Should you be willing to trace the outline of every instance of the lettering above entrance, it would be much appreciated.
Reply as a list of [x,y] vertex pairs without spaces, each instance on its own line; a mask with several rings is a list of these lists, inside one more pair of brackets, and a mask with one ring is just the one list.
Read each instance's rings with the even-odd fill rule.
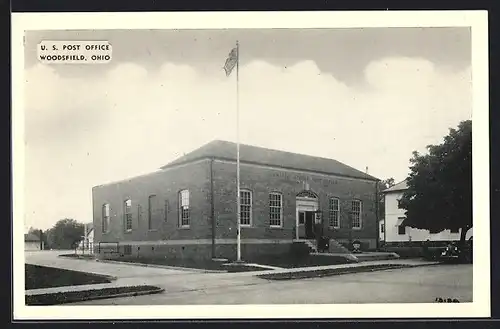
[[303,191],[297,194],[298,199],[299,198],[308,198],[317,199],[318,197],[314,192],[310,191]]

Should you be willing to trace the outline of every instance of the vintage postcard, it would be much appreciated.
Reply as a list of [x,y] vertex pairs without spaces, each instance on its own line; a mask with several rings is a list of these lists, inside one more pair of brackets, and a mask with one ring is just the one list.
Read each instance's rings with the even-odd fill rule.
[[490,310],[487,13],[482,11],[422,12],[345,12],[13,14],[13,63],[14,315],[16,319],[48,319],[323,318],[488,317]]

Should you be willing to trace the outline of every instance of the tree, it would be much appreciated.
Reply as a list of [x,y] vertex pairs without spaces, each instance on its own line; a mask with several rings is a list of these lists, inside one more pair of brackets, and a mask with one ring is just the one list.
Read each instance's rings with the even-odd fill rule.
[[394,178],[389,178],[385,180],[381,180],[379,184],[380,184],[380,191],[382,191],[395,185],[395,183]]
[[445,136],[443,144],[427,146],[428,154],[424,155],[414,152],[411,161],[410,172],[407,182],[408,187],[401,200],[401,207],[406,210],[406,218],[405,225],[416,228],[428,230],[432,233],[437,233],[447,229],[456,230],[461,229],[461,242],[464,242],[466,233],[472,226],[472,122],[468,120],[460,123],[457,129],[450,129],[449,135]]
[[395,183],[394,178],[387,178],[389,179],[381,180],[379,183],[379,220],[383,220],[385,217],[385,198],[383,193],[381,192],[395,185]]
[[58,221],[47,233],[47,237],[48,243],[51,248],[58,249],[74,249],[83,238],[84,232],[84,225],[72,219],[67,219],[67,218]]

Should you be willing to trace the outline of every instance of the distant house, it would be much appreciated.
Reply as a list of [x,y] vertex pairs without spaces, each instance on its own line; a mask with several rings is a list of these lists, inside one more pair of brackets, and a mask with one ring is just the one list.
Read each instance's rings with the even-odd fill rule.
[[40,237],[35,234],[31,233],[29,233],[24,235],[25,252],[26,251],[37,251],[42,250],[44,249],[43,242],[44,241],[41,241]]
[[381,219],[379,229],[379,240],[384,242],[385,245],[398,244],[405,244],[420,243],[427,240],[434,241],[456,241],[460,240],[460,229],[455,231],[445,230],[436,234],[432,234],[427,230],[411,228],[405,225],[405,210],[400,207],[400,200],[402,197],[404,192],[407,188],[406,180],[405,180],[383,191],[385,202],[385,218]]
[[85,253],[93,253],[94,249],[94,230],[93,223],[87,223],[85,227],[85,231],[83,240],[81,241],[80,242],[77,248],[81,251]]

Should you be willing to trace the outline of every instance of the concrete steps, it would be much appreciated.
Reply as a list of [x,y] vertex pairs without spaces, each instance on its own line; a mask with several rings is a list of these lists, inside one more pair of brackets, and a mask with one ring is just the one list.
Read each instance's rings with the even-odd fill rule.
[[304,240],[304,243],[309,247],[310,253],[316,253],[318,252],[317,245],[317,241],[315,240]]
[[353,253],[337,241],[333,239],[330,240],[328,252],[319,252],[316,240],[302,239],[304,240],[300,240],[294,241],[294,244],[300,245],[307,254],[307,250],[310,255],[314,255],[315,257],[324,256],[330,256],[343,257],[350,261],[356,262],[379,261],[390,260],[394,260],[400,258],[398,254],[393,252],[371,252]]
[[337,241],[333,239],[330,239],[329,248],[329,253],[342,254],[350,254],[350,251],[342,245]]

